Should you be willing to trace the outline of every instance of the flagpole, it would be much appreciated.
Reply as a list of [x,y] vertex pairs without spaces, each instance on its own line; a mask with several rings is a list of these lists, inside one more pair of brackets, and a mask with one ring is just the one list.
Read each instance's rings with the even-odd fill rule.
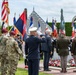
[[26,20],[26,34],[27,32],[27,8],[25,8],[24,11],[26,18],[25,16]]
[[[9,4],[7,4],[7,12],[8,24],[8,32],[9,30],[9,15],[10,13]],[[8,0],[7,1],[8,3]]]
[[7,16],[8,20],[8,24],[7,22],[8,28],[8,32],[9,30],[9,16]]
[[27,19],[27,8],[25,8],[24,10],[26,17],[26,21]]
[[6,8],[4,10],[7,12],[2,14],[4,15],[5,13],[5,16],[3,20],[5,24],[6,23],[8,25],[7,29],[9,30],[9,17],[10,11],[9,7],[8,0],[4,0],[3,3],[3,8]]

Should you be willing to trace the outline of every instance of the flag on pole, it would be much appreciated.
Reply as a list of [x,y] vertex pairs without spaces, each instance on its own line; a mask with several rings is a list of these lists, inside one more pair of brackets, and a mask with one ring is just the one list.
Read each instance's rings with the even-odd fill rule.
[[56,20],[52,19],[52,32],[54,37],[57,37],[57,29],[56,24]]
[[19,32],[17,28],[15,27],[16,21],[16,12],[14,15],[13,21],[13,25],[14,25],[12,29],[10,30],[13,31],[14,31],[16,35],[17,34],[19,33]]
[[72,25],[72,40],[74,38],[76,31],[76,26],[73,20]]
[[[14,25],[15,25],[16,21],[16,12],[14,15],[13,21],[13,25]],[[11,31],[14,31],[15,27],[15,26],[12,27]]]
[[54,27],[54,36],[57,37],[57,29],[56,24],[56,20],[53,22],[55,22]]
[[54,19],[52,19],[52,32],[54,32],[54,26],[55,24]]
[[75,34],[74,27],[73,25],[72,30],[72,39],[73,39]]
[[13,21],[13,25],[15,25],[16,21],[16,12],[14,15]]
[[27,22],[27,17],[26,19],[27,14],[26,9],[25,10],[20,16],[18,20],[16,21],[15,26],[22,35],[24,39],[24,37],[25,35],[27,30],[26,26]]
[[46,20],[46,26],[45,30],[48,30],[49,29],[48,24],[48,17]]
[[59,33],[61,33],[65,34],[65,23],[63,15],[63,9],[61,9],[61,20]]
[[3,22],[8,23],[8,16],[10,12],[8,5],[8,0],[3,0],[2,5],[1,9],[2,7],[1,17]]
[[30,26],[28,27],[33,27],[33,17],[31,15],[30,20]]
[[39,20],[38,23],[38,29],[41,33],[41,28]]
[[1,10],[2,8],[1,14],[1,18],[3,23],[2,24],[2,30],[3,28],[5,23],[8,24],[8,16],[10,12],[8,5],[8,0],[3,0],[2,3]]
[[73,20],[71,27],[74,27],[74,22]]
[[43,34],[41,32],[41,28],[39,20],[38,23],[38,30],[37,31],[38,35],[39,35]]
[[47,17],[46,24],[48,24],[48,19]]

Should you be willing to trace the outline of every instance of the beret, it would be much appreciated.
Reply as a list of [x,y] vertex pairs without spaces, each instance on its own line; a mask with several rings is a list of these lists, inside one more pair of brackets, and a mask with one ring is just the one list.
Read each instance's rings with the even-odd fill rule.
[[2,28],[2,33],[7,33],[8,31],[5,27],[3,30]]
[[10,35],[16,35],[16,34],[13,30],[12,32],[11,30]]

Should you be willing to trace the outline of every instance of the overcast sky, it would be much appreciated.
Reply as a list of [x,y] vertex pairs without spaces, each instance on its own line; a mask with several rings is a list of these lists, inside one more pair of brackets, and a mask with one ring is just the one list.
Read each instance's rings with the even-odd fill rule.
[[[9,24],[13,24],[13,21],[14,13],[16,13],[16,17],[18,20],[19,14],[21,14],[23,12],[24,8],[27,8],[27,12],[28,16],[32,13],[33,9],[34,6],[34,9],[41,17],[45,22],[48,17],[48,21],[51,22],[53,17],[54,18],[59,22],[60,22],[60,13],[61,7],[63,9],[64,19],[66,21],[72,21],[72,19],[76,14],[76,1],[74,0],[8,0],[9,2],[10,13],[9,18]],[[0,7],[2,3],[2,0],[0,0]],[[1,16],[0,17],[0,22],[1,20]],[[1,7],[0,10],[1,11]],[[0,14],[1,15],[1,13]]]

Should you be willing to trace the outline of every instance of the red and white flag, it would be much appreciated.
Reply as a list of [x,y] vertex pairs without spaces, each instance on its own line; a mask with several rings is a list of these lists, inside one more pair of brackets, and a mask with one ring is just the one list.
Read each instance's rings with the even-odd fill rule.
[[2,10],[1,14],[1,18],[4,23],[8,23],[8,16],[10,12],[8,5],[8,0],[3,0],[1,8]]
[[75,34],[74,27],[73,25],[72,30],[72,39],[73,39]]

